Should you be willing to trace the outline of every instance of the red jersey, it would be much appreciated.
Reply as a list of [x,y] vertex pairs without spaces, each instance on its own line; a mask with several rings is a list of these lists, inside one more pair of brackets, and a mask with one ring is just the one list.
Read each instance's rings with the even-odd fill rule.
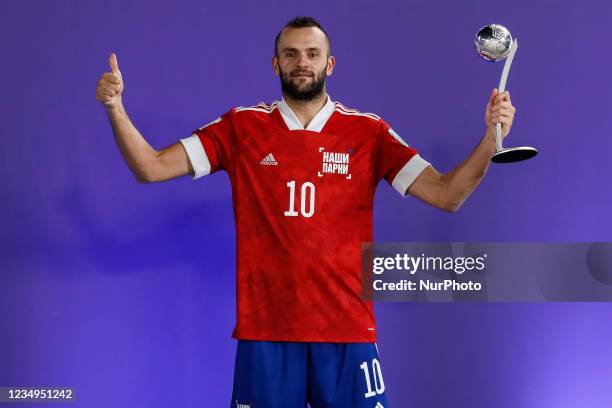
[[216,120],[196,130],[192,136],[181,140],[193,167],[195,179],[222,169],[228,173],[231,182],[237,241],[237,323],[232,337],[245,340],[332,342],[376,342],[375,321],[372,304],[361,299],[361,243],[373,240],[373,202],[376,185],[383,178],[403,195],[422,170],[429,165],[378,116],[360,112],[331,101],[328,95],[326,103],[305,129],[285,101],[234,108]]

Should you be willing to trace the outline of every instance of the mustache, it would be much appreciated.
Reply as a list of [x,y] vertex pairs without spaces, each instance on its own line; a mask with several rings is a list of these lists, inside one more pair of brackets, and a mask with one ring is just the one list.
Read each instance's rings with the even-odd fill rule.
[[314,73],[310,71],[301,70],[297,70],[290,73],[290,75],[291,77],[301,75],[306,75],[312,77],[314,76]]

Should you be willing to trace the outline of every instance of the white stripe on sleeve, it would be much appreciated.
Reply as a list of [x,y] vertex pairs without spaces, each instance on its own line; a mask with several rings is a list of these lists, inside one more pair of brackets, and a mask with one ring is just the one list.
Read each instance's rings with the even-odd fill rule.
[[185,149],[194,170],[193,180],[209,174],[210,174],[211,166],[208,158],[201,142],[197,135],[193,134],[192,136],[180,140],[180,141]]
[[396,175],[392,182],[392,186],[403,196],[407,195],[407,189],[414,181],[424,169],[428,167],[431,164],[417,154],[408,161]]

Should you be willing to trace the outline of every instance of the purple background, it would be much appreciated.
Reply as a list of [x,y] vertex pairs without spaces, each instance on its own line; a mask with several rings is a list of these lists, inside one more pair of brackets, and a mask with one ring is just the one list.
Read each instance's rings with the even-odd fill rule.
[[[484,63],[472,50],[472,36],[481,25],[497,22],[508,26],[521,43],[507,84],[518,112],[508,145],[535,145],[541,152],[535,160],[513,165],[493,165],[483,183],[457,214],[446,214],[412,199],[404,199],[382,182],[376,199],[375,234],[377,241],[612,241],[610,218],[612,159],[610,22],[612,5],[606,0],[576,2],[542,1],[324,1],[163,2],[3,1],[0,24],[2,94],[0,110],[0,169],[2,176],[0,247],[0,386],[75,386],[82,407],[226,407],[230,398],[235,342],[229,338],[234,322],[234,231],[229,180],[224,172],[194,182],[187,177],[160,184],[138,185],[120,157],[102,107],[95,99],[95,84],[107,67],[108,53],[116,51],[125,82],[124,102],[132,120],[155,148],[165,147],[234,106],[279,99],[280,87],[271,67],[274,35],[296,14],[313,14],[328,29],[338,66],[327,84],[332,98],[360,110],[378,113],[441,171],[448,171],[464,159],[483,134],[484,107],[491,89],[497,85],[503,64]],[[612,306],[608,304],[424,304],[388,303],[377,305],[380,350],[390,407],[599,407],[612,405]]]

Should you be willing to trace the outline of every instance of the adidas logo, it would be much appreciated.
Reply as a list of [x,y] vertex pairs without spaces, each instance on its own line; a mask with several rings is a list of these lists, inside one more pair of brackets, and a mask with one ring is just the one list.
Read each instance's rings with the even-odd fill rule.
[[237,401],[236,402],[236,407],[239,408],[251,408],[251,405],[249,404],[242,404]]
[[263,158],[260,162],[260,164],[265,165],[278,165],[278,164],[271,152],[268,155]]

